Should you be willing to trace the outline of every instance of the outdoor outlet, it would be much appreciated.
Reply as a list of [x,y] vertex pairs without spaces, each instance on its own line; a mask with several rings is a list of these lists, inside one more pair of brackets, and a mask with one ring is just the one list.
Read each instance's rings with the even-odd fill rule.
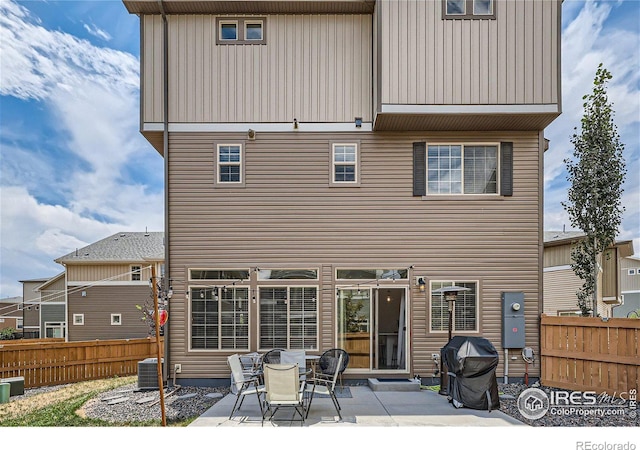
[[181,364],[175,364],[174,367],[174,373],[181,373]]

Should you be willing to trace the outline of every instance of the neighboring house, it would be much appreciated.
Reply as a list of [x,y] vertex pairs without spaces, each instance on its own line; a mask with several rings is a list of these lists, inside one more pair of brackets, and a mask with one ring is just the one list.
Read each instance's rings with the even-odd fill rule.
[[[156,266],[156,273],[159,277],[163,269],[164,248],[162,232],[122,232],[108,237],[54,260],[65,267],[67,340],[74,341],[101,339],[118,339],[147,337],[149,333],[149,326],[142,318],[142,314],[135,306],[153,306],[152,290],[150,286],[151,267]],[[47,288],[47,284],[40,286],[40,291],[45,292]]]
[[0,331],[6,329],[10,328],[22,334],[23,326],[23,315],[22,311],[23,301],[23,297],[8,297],[6,298],[0,298]]
[[[583,281],[575,275],[571,267],[572,262],[571,251],[574,244],[585,237],[585,233],[573,231],[566,232],[558,231],[546,231],[545,235],[544,248],[544,271],[543,312],[548,315],[566,315],[570,316],[581,315],[576,292],[583,286]],[[602,260],[602,269],[599,273],[597,287],[597,314],[603,317],[614,317],[613,311],[623,303],[622,294],[621,273],[622,261],[634,253],[632,241],[618,241],[605,251]]]
[[629,313],[636,311],[640,312],[640,257],[633,256],[624,258],[620,261],[620,280],[622,299],[622,304],[614,308],[613,313],[613,317],[628,317]]
[[49,278],[37,278],[39,279],[20,280],[23,286],[23,304],[22,308],[23,316],[23,334],[24,338],[39,338],[45,336],[42,326],[40,310],[41,302],[41,294],[37,288],[51,279]]
[[[486,336],[502,354],[501,293],[524,293],[526,346],[539,353],[539,320],[542,292],[543,154],[547,146],[543,130],[561,113],[560,56],[561,1],[443,0],[243,1],[123,0],[128,12],[139,15],[141,27],[141,132],[165,159],[165,227],[167,272],[173,287],[165,356],[169,370],[181,363],[180,384],[228,382],[227,355],[282,347],[318,353],[337,346],[351,353],[346,378],[432,376],[435,368],[432,358],[448,341],[448,303],[430,291],[453,284],[470,289],[458,295],[453,314],[453,335]],[[525,374],[520,348],[508,352],[510,374]],[[539,376],[539,363],[528,368],[530,377]],[[502,363],[496,374],[505,375]]]

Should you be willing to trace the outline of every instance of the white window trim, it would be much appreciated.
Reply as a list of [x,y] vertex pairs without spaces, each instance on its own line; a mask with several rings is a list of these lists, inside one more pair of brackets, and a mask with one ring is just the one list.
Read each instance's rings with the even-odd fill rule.
[[49,329],[57,329],[61,331],[62,337],[65,337],[65,323],[63,322],[45,322],[44,325],[44,329],[45,333],[44,334],[46,338],[48,328]]
[[[130,267],[130,271],[131,281],[142,281],[142,266],[140,265],[131,265]],[[139,276],[139,280],[134,280],[134,275],[136,274],[140,275]]]
[[[252,303],[255,303],[255,298],[252,299],[252,290],[247,286],[236,285],[224,283],[226,281],[233,283],[234,280],[216,280],[214,284],[200,285],[189,285],[188,317],[191,319],[193,312],[191,295],[192,295],[193,290],[198,289],[213,290],[217,289],[221,290],[225,287],[232,289],[248,289],[248,302],[249,310],[247,314],[248,334],[247,334],[249,346],[252,341],[252,326],[251,322],[252,316]],[[188,352],[198,353],[205,352],[209,352],[220,353],[232,351],[249,351],[249,347],[243,348],[237,347],[233,349],[225,348],[226,349],[216,348],[196,348],[192,347],[193,329],[191,322],[189,322],[188,333]],[[219,330],[219,339],[222,339],[220,328]],[[206,280],[194,280],[194,282],[203,281],[208,281]]]
[[84,325],[84,314],[73,314],[73,325],[82,326]]
[[[239,37],[240,30],[239,21],[231,19],[223,19],[218,21],[218,41],[226,43],[227,42],[237,42]],[[236,39],[228,39],[223,38],[222,33],[223,25],[228,25],[231,24],[235,25],[236,31]]]
[[[320,322],[319,307],[321,290],[317,284],[311,284],[307,285],[303,284],[287,284],[282,282],[287,280],[276,280],[282,283],[258,286],[256,299],[257,301],[257,316],[258,326],[257,331],[258,351],[265,351],[271,348],[260,348],[260,341],[260,290],[261,288],[270,289],[283,288],[287,288],[287,299],[290,299],[290,292],[292,288],[316,288],[316,307],[315,311],[316,319],[316,333],[315,337],[316,343],[316,348],[310,349],[303,349],[307,351],[317,351],[320,340]],[[287,301],[287,349],[290,344],[291,338],[290,330],[291,324],[291,310]]]
[[[215,182],[217,186],[224,187],[224,186],[233,187],[244,186],[244,149],[242,143],[236,142],[221,142],[216,144],[215,159],[216,157],[216,167]],[[239,147],[239,162],[220,162],[220,147],[234,146]],[[228,167],[231,166],[239,166],[239,181],[221,181],[221,167]]]
[[[628,270],[628,274],[629,276],[633,276],[636,275],[636,269],[634,268],[629,268]],[[640,273],[639,271],[638,273]]]
[[429,299],[428,310],[429,334],[441,334],[445,335],[448,333],[448,329],[442,330],[434,330],[432,327],[432,299],[433,283],[453,283],[454,285],[457,283],[475,283],[476,287],[475,309],[476,313],[476,326],[474,330],[455,330],[455,306],[454,304],[453,325],[452,333],[467,333],[471,334],[480,333],[480,321],[481,317],[480,304],[480,292],[481,286],[479,280],[473,280],[457,279],[453,280],[449,279],[435,279],[429,281]]
[[[264,41],[264,20],[260,19],[248,19],[243,21],[244,42],[251,42],[260,43]],[[260,24],[261,38],[259,39],[250,39],[247,35],[248,25],[254,25],[256,24]]]
[[[330,167],[330,186],[335,187],[360,187],[360,142],[354,141],[350,142],[340,141],[331,142]],[[335,159],[335,151],[337,146],[351,146],[355,147],[355,157],[353,162],[337,162]],[[341,166],[350,165],[354,167],[354,181],[335,181],[335,171],[337,165]]]
[[[122,314],[118,313],[114,313],[110,314],[110,319],[111,317],[110,323],[111,325],[118,326],[122,325]],[[118,319],[118,321],[115,321],[116,316]]]
[[[455,197],[478,198],[482,196],[491,197],[501,197],[501,169],[502,151],[500,142],[426,142],[426,197],[439,198]],[[429,146],[460,146],[462,150],[461,172],[462,176],[462,193],[437,193],[429,192],[429,158],[428,154]],[[475,147],[482,146],[486,147],[493,146],[497,147],[496,182],[496,193],[481,193],[473,194],[464,192],[464,157],[465,147]]]

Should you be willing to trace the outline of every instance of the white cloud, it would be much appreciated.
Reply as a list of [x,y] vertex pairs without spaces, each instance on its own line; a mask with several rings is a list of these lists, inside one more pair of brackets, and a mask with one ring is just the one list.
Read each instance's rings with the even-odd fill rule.
[[[572,157],[573,149],[570,139],[576,126],[580,132],[580,123],[583,113],[583,96],[591,93],[596,70],[600,62],[611,72],[613,77],[606,88],[615,113],[614,120],[625,147],[624,153],[628,172],[621,201],[626,208],[619,234],[619,239],[640,239],[640,198],[640,186],[638,181],[640,150],[639,128],[640,110],[640,61],[638,43],[640,39],[640,29],[627,30],[605,27],[605,23],[615,11],[616,4],[609,2],[596,2],[590,0],[584,3],[570,1],[563,3],[563,15],[566,10],[570,19],[566,23],[562,36],[562,76],[563,114],[547,128],[545,134],[550,141],[550,148],[545,155],[545,229],[571,229],[569,219],[561,204],[567,197],[566,167],[564,160]],[[636,252],[640,252],[640,248],[635,246]],[[577,5],[583,6],[578,10]]]
[[[1,296],[21,295],[21,287],[17,280],[52,276],[64,269],[52,260],[78,248],[120,231],[161,231],[163,227],[162,159],[138,132],[139,60],[131,54],[94,46],[89,42],[63,32],[48,30],[24,8],[12,2],[0,1],[0,40],[2,44],[2,69],[0,73],[0,94],[38,103],[55,122],[54,135],[40,136],[37,140],[20,139],[16,136],[3,136],[3,150],[11,148],[10,154],[3,156],[1,189]],[[159,172],[158,185],[150,186],[130,177],[131,165],[145,164],[141,171]],[[52,147],[58,149],[56,154],[42,154]]]
[[92,24],[91,25],[84,23],[83,25],[86,30],[92,35],[106,41],[109,41],[113,38],[110,34],[103,30],[97,27],[96,25]]

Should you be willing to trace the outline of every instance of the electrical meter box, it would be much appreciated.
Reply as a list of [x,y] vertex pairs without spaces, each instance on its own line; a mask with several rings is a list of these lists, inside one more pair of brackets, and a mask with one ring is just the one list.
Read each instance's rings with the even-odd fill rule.
[[525,348],[525,328],[524,305],[524,292],[503,292],[501,296],[502,304],[502,348]]

